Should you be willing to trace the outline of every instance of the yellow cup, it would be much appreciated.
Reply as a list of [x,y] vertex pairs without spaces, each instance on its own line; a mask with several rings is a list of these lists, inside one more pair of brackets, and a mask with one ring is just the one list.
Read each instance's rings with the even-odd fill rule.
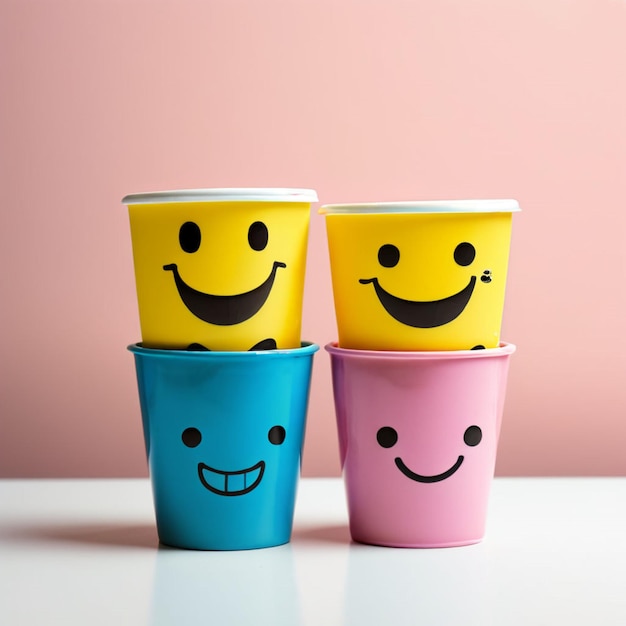
[[298,348],[301,344],[302,303],[311,203],[318,200],[314,190],[294,189],[245,188],[241,189],[200,189],[134,194],[124,197],[122,202],[128,206],[131,232],[138,303],[143,345],[150,348],[232,351]]
[[520,210],[516,200],[459,200],[329,205],[321,207],[319,212],[325,215],[338,335],[338,346],[349,349],[425,351],[494,348],[499,345],[509,254],[512,214]]

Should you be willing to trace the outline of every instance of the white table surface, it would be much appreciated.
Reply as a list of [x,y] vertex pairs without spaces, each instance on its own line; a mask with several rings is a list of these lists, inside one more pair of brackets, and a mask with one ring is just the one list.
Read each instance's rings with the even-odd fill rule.
[[0,622],[3,626],[129,624],[136,626],[169,624],[254,625],[377,626],[422,625],[626,625],[626,478],[498,478],[493,484],[486,540],[473,546],[430,550],[385,548],[350,543],[343,487],[340,479],[304,479],[300,484],[292,542],[282,547],[240,552],[199,552],[159,547],[155,528],[150,488],[148,480],[0,480]]

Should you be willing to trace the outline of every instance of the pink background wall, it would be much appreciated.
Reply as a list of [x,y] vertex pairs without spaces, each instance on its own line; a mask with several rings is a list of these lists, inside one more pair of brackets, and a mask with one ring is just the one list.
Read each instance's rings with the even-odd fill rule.
[[[439,0],[433,3],[404,0],[0,0],[0,180],[1,184],[0,273],[0,476],[146,476],[133,364],[125,346],[139,338],[127,213],[119,200],[127,193],[160,189],[226,186],[294,186],[315,188],[322,202],[513,196],[524,209],[515,219],[503,338],[519,345],[512,361],[497,472],[506,475],[626,474],[626,339],[623,331],[626,305],[626,3],[622,0]],[[304,466],[306,475],[333,475],[339,472],[327,353],[316,356]],[[313,210],[304,318],[304,337],[322,344],[336,337],[324,224]]]

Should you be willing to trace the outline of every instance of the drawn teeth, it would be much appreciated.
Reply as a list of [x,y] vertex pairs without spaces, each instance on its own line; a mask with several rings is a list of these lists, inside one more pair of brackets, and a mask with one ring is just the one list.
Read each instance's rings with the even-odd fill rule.
[[229,472],[212,468],[203,463],[199,463],[198,470],[199,476],[202,483],[207,489],[219,495],[231,496],[242,495],[251,491],[260,483],[264,472],[265,463],[262,461],[247,469]]

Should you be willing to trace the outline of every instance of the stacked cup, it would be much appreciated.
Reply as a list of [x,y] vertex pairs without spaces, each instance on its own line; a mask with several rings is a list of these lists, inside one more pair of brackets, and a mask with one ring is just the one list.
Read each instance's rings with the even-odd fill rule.
[[513,213],[520,210],[515,200],[467,200],[329,205],[320,208],[325,216],[339,341],[325,346],[330,355],[341,465],[346,489],[352,539],[364,543],[403,547],[443,547],[476,543],[484,537],[489,492],[494,472],[509,360],[516,346],[500,341],[500,335]]
[[145,441],[160,541],[167,545],[195,549],[235,550],[276,546],[290,540],[307,411],[313,356],[319,346],[301,340],[302,301],[311,203],[318,200],[314,190],[249,188],[243,189],[205,189],[135,194],[122,198],[129,212],[142,341],[128,347],[134,355]]

